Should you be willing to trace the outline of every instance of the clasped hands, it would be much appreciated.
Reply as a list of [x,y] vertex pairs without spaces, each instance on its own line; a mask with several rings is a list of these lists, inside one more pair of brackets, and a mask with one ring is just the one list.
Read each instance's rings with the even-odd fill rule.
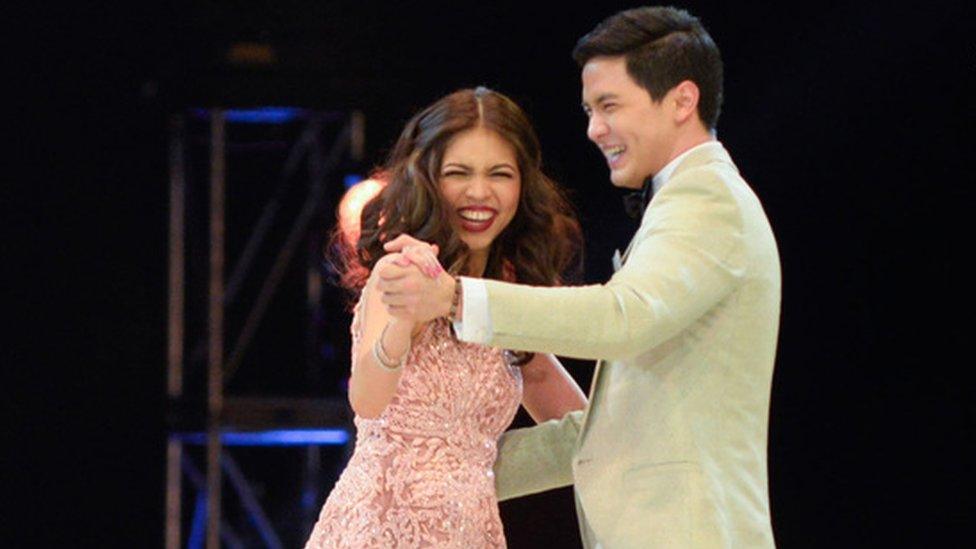
[[446,272],[437,259],[438,247],[416,239],[408,235],[401,235],[383,246],[388,253],[376,265],[379,277],[377,288],[381,293],[381,300],[390,315],[397,319],[418,324],[449,315],[455,290],[456,279]]

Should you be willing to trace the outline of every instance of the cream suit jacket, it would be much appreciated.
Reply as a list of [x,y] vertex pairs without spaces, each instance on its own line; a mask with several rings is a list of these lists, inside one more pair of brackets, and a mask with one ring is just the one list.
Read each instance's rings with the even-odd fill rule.
[[607,548],[762,548],[774,546],[768,501],[766,452],[769,400],[779,322],[781,291],[780,266],[775,240],[762,206],[720,145],[690,152],[653,198],[616,274],[604,285],[544,289],[486,280],[493,346],[598,360],[587,409],[534,427],[509,431],[502,438],[496,469],[496,488],[502,500],[574,483],[584,546]]

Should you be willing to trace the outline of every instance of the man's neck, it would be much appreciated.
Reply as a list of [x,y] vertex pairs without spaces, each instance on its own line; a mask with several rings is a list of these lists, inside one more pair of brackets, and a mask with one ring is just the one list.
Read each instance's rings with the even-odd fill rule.
[[675,170],[685,156],[693,150],[706,144],[713,143],[718,143],[713,134],[709,133],[707,139],[700,139],[688,142],[690,143],[680,149],[680,152],[672,156],[668,163],[659,170],[652,178],[653,192],[657,192],[664,185],[666,181]]
[[685,135],[681,135],[676,141],[671,154],[666,163],[666,165],[671,162],[676,158],[691,149],[707,142],[716,140],[715,134],[702,128],[700,131],[689,132]]

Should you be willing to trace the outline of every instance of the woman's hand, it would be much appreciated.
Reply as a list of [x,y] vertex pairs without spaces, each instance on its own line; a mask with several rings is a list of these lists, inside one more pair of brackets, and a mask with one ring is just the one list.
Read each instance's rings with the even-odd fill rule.
[[376,271],[379,277],[376,287],[381,293],[381,300],[389,316],[417,323],[424,323],[440,317],[448,316],[451,311],[451,306],[455,291],[456,280],[443,270],[434,277],[427,276],[411,261],[404,268],[399,260],[393,260],[377,265]]
[[424,242],[404,234],[391,241],[384,244],[384,249],[389,252],[393,252],[399,256],[395,259],[395,263],[401,267],[405,267],[411,264],[415,265],[429,278],[437,278],[444,270],[438,259],[439,249],[437,245]]

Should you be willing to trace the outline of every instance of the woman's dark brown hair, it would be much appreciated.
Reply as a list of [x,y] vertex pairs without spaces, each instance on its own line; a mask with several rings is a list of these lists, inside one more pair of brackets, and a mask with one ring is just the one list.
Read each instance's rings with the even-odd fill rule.
[[441,196],[438,179],[445,150],[453,137],[466,130],[483,127],[495,132],[514,148],[521,177],[521,190],[517,210],[513,219],[492,244],[483,277],[510,280],[533,285],[557,285],[570,267],[577,267],[581,240],[579,225],[568,202],[554,182],[542,173],[540,144],[524,112],[506,96],[483,87],[454,92],[422,110],[407,123],[380,175],[386,182],[384,189],[363,208],[358,241],[352,242],[337,231],[333,239],[332,257],[340,272],[342,285],[355,293],[363,287],[374,265],[384,255],[383,244],[404,233],[439,247],[439,260],[451,273],[464,274],[469,253],[450,222],[447,208]]

